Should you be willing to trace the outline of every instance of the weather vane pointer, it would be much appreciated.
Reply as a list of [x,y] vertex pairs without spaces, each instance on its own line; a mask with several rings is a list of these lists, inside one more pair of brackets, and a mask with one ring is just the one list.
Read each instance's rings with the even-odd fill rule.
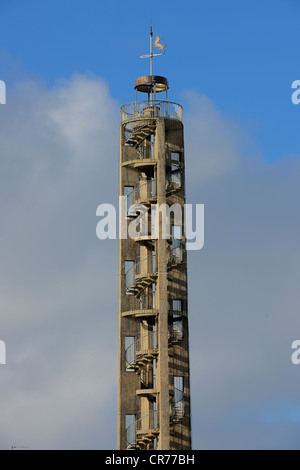
[[[152,25],[150,28],[150,54],[140,56],[140,58],[150,58],[150,74],[152,77],[152,72],[153,66],[152,61],[153,57],[154,57],[166,54],[165,53],[166,44],[164,43],[163,39],[161,39],[159,35],[155,35],[155,39],[153,42],[153,38]],[[153,52],[153,49],[159,52]]]

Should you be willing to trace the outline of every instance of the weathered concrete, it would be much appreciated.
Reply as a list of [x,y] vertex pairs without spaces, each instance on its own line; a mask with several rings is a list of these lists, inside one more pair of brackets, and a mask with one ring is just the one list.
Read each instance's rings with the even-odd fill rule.
[[[152,449],[157,438],[157,449],[170,450],[191,449],[189,354],[187,300],[187,272],[185,242],[183,236],[180,257],[174,255],[173,245],[175,241],[162,239],[162,228],[160,222],[158,239],[152,241],[150,236],[134,240],[130,238],[119,240],[119,386],[118,409],[118,449],[126,449],[131,444],[134,448]],[[137,201],[147,205],[150,220],[150,203],[163,204],[178,204],[183,208],[185,201],[183,125],[180,121],[162,117],[149,108],[149,112],[145,111],[145,119],[120,125],[120,158],[119,195],[124,195],[124,186],[134,187],[140,183]],[[125,140],[132,132],[136,132],[142,124],[149,133],[136,147],[125,146]],[[135,295],[130,295],[126,290],[125,261],[134,261],[135,271],[133,278]],[[130,348],[133,364],[131,370],[127,368],[125,349],[125,337],[134,337],[134,347]],[[180,187],[172,188],[172,182],[174,178],[170,172],[176,162],[182,171],[176,179],[181,181]],[[127,437],[130,442],[126,442],[126,415],[135,415],[135,430],[132,426],[133,433],[127,432]],[[174,388],[174,380],[182,380],[183,384],[182,396]],[[172,311],[173,301],[180,301],[181,311]],[[148,181],[152,181],[151,185],[155,187],[155,197],[149,189]],[[171,151],[178,153],[171,166]],[[177,324],[176,337],[171,323]],[[175,396],[181,397],[180,403],[175,404]],[[170,224],[174,224],[172,214]],[[154,139],[154,152],[152,144]]]

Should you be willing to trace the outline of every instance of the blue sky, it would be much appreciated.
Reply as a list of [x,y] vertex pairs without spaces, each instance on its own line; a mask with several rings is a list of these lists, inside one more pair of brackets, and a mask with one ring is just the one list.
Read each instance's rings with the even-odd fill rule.
[[[148,73],[149,62],[138,57],[148,52],[149,44],[148,38],[149,24],[152,18],[154,32],[160,34],[167,43],[166,57],[155,59],[154,72],[168,77],[171,85],[170,99],[182,102],[182,91],[191,88],[207,95],[228,115],[242,123],[261,149],[265,159],[271,162],[286,155],[295,154],[300,150],[297,135],[299,119],[299,108],[291,103],[291,82],[299,78],[300,57],[297,52],[300,5],[296,0],[233,1],[188,1],[183,4],[179,0],[159,2],[159,11],[154,7],[152,13],[138,1],[123,2],[114,0],[109,2],[72,0],[44,2],[29,0],[25,2],[14,0],[9,1],[1,0],[0,36],[1,52],[7,52],[19,66],[18,73],[45,80],[50,86],[61,77],[68,78],[76,71],[83,73],[89,72],[102,76],[108,83],[111,92],[122,104],[134,98],[133,85],[135,77]],[[9,83],[16,78],[17,72],[11,74],[1,66],[2,78]]]
[[102,203],[116,203],[118,192],[118,133],[120,105],[135,100],[134,78],[149,73],[149,61],[138,57],[148,53],[150,19],[155,33],[160,35],[167,44],[165,56],[154,59],[154,73],[170,79],[169,99],[184,105],[186,170],[188,203],[205,203],[205,244],[202,250],[188,253],[193,445],[195,449],[300,449],[299,390],[300,366],[291,364],[292,342],[300,337],[299,297],[300,267],[299,232],[300,164],[299,133],[300,105],[291,104],[292,82],[300,79],[299,35],[300,7],[298,0],[161,1],[153,4],[153,13],[144,1],[55,0],[0,0],[0,78],[7,84],[7,103],[0,106],[0,262],[0,338],[7,346],[7,365],[0,365],[0,449],[20,444],[35,449],[116,448],[118,319],[118,241],[99,241],[96,236],[96,207]]

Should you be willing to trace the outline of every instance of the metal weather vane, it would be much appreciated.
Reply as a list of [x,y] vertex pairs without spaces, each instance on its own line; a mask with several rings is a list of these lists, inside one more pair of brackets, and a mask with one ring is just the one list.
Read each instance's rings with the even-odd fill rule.
[[[152,67],[153,69],[152,61],[153,57],[160,56],[165,54],[165,49],[166,45],[159,35],[155,35],[155,39],[153,42],[153,38],[152,25],[150,28],[150,54],[140,56],[140,58],[150,58],[150,74],[152,77]],[[154,48],[157,52],[152,53]]]

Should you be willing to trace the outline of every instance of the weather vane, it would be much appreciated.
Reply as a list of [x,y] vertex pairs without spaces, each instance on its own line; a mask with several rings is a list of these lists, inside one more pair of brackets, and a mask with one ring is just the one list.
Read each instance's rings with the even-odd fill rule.
[[[156,35],[155,34],[155,39],[153,42],[153,38],[152,25],[150,27],[150,54],[140,56],[140,58],[150,58],[150,76],[152,76],[152,61],[153,57],[162,55],[165,53],[165,49],[166,45],[163,40],[160,39],[160,36]],[[154,53],[153,53],[153,49],[157,51],[159,51]]]

